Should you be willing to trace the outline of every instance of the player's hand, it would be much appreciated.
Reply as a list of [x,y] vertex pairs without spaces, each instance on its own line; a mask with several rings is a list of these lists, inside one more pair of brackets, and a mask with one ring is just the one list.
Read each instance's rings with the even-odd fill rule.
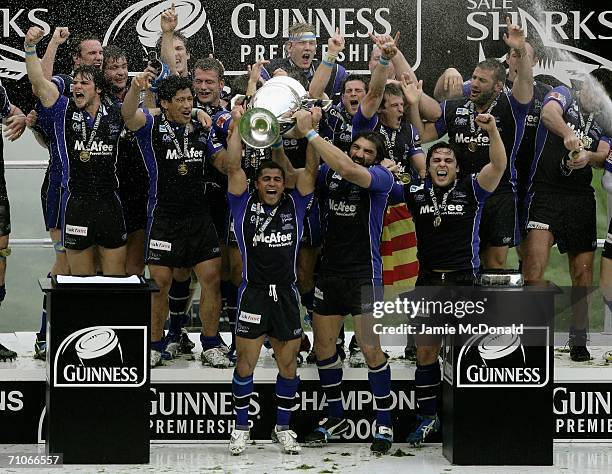
[[504,41],[508,47],[516,50],[520,50],[524,49],[525,45],[525,35],[523,30],[520,26],[512,24],[510,17],[506,17],[507,34],[506,32],[503,37]]
[[176,28],[178,23],[178,16],[176,13],[174,2],[170,8],[163,11],[160,17],[160,24],[162,32],[165,33],[173,32]]
[[32,128],[36,125],[38,117],[36,110],[31,110],[26,117],[26,125],[28,128]]
[[582,149],[582,143],[580,139],[573,133],[572,133],[565,136],[563,141],[564,143],[565,148],[569,151],[576,151],[580,150],[581,147]]
[[416,83],[412,82],[408,74],[403,74],[402,80],[400,82],[400,86],[407,101],[410,106],[413,106],[419,103],[423,93],[422,86],[424,81],[420,80]]
[[571,169],[581,169],[585,167],[589,164],[590,152],[586,150],[581,150],[577,153],[572,155],[572,159],[566,161],[567,167]]
[[388,59],[392,59],[398,53],[397,44],[400,36],[400,32],[398,31],[394,38],[389,35],[385,35],[375,36],[371,33],[370,36],[373,42],[379,47],[381,51],[383,56]]
[[328,40],[328,52],[336,56],[339,52],[343,51],[345,46],[345,42],[344,38],[340,33],[338,26],[335,32]]
[[301,138],[305,137],[308,132],[313,129],[312,121],[313,122],[312,114],[308,111],[304,109],[299,109],[293,116],[296,120],[296,124],[293,130],[294,134],[297,138]]
[[44,32],[41,28],[36,26],[33,26],[28,29],[24,39],[24,43],[28,45],[36,45],[44,36]]
[[198,121],[206,130],[210,130],[212,126],[212,119],[204,110],[200,109],[199,108],[196,114],[196,117]]
[[26,127],[26,117],[23,113],[18,113],[7,118],[6,123],[6,129],[4,133],[4,137],[10,141],[14,141],[18,139],[23,133]]
[[66,42],[70,35],[70,33],[68,27],[56,27],[52,36],[51,41],[55,43],[56,45],[60,45]]
[[249,74],[249,82],[256,84],[260,79],[261,75],[261,71],[265,64],[269,64],[270,61],[264,59],[260,59],[255,63],[251,66],[247,66],[247,70]]
[[477,114],[475,121],[478,126],[489,134],[494,133],[497,129],[496,121],[494,116],[490,114]]
[[134,77],[132,83],[140,90],[146,90],[150,88],[152,82],[155,78],[155,74],[148,69],[140,73]]
[[461,75],[457,69],[453,68],[449,68],[444,71],[442,76],[443,80],[443,87],[445,92],[452,91],[461,91],[463,86],[463,79]]
[[312,120],[312,128],[315,129],[317,128],[320,121],[322,117],[322,109],[319,107],[313,107],[310,109]]
[[392,174],[396,175],[399,171],[399,166],[395,161],[388,158],[386,158],[381,161],[381,165],[388,169]]

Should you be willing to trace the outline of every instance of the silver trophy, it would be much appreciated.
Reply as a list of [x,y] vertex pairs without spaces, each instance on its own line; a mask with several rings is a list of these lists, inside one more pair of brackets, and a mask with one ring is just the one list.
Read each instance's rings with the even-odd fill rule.
[[309,99],[307,92],[301,84],[296,80],[287,76],[279,76],[269,80],[259,89],[255,92],[247,106],[247,110],[241,120],[239,128],[239,132],[243,141],[252,148],[261,149],[266,148],[277,142],[280,137],[290,131],[296,122],[292,117],[296,111],[302,108],[309,108],[317,105],[327,111],[332,104],[332,100],[321,100]]

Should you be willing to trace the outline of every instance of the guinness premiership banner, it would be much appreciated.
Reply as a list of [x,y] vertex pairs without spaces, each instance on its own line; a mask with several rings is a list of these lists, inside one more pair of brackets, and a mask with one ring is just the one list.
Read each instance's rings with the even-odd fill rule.
[[[330,34],[338,27],[346,39],[346,49],[338,60],[350,71],[366,72],[372,44],[368,34],[401,34],[400,47],[429,91],[433,88],[437,77],[449,66],[457,67],[464,76],[469,76],[478,60],[486,56],[502,57],[506,52],[502,37],[505,30],[505,17],[509,15],[524,27],[528,37],[541,47],[542,60],[535,68],[535,74],[551,75],[567,84],[574,76],[597,67],[612,68],[612,10],[607,2],[558,0],[474,0],[452,1],[396,0],[375,2],[362,0],[314,1],[305,6],[289,0],[246,2],[232,0],[211,3],[200,0],[175,0],[180,30],[188,38],[192,62],[211,53],[221,59],[230,75],[245,71],[247,65],[262,57],[269,59],[282,55],[288,27],[295,21],[311,21],[320,37],[317,56],[321,57]],[[0,10],[0,77],[8,87],[14,102],[21,106],[18,96],[29,96],[29,88],[15,83],[25,81],[23,39],[29,26],[37,25],[50,34],[56,26],[68,26],[73,34],[87,29],[99,35],[104,45],[114,43],[126,49],[131,72],[143,69],[147,52],[153,49],[160,31],[159,16],[173,1],[167,0],[78,1],[46,2],[39,0],[6,0]],[[72,68],[68,48],[63,44],[58,53],[56,71],[67,72]],[[42,41],[38,55],[44,52],[47,40]]]
[[[227,384],[164,383],[152,384],[150,391],[150,429],[152,442],[182,442],[227,441],[234,422],[231,406],[231,385]],[[580,383],[555,383],[552,404],[555,424],[550,427],[554,440],[612,440],[612,398],[609,384],[584,382]],[[16,444],[44,442],[46,421],[45,400],[45,383],[41,381],[1,381],[0,386],[0,419],[9,429],[0,431],[0,444]],[[367,380],[355,382],[347,381],[344,396],[347,413],[350,418],[350,428],[344,437],[345,441],[364,442],[371,434],[373,416],[371,395]],[[254,424],[252,439],[268,439],[275,419],[273,406],[265,401],[273,400],[274,384],[262,382],[255,385],[256,391],[251,402],[250,417]],[[323,407],[325,402],[317,382],[303,381],[298,392],[298,406],[292,424],[300,436],[311,429],[318,418],[312,414]],[[414,381],[395,381],[392,387],[394,424],[397,438],[407,430],[415,415]]]

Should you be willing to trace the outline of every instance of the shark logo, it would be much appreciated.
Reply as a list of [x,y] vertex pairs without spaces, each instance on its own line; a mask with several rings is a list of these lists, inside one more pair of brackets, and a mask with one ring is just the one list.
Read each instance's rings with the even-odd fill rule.
[[[518,22],[525,28],[527,24],[530,30],[534,30],[530,35],[526,28],[527,37],[534,36],[533,32],[541,39],[545,52],[553,53],[558,59],[542,59],[534,66],[533,76],[548,75],[554,77],[570,88],[573,80],[581,80],[583,76],[601,67],[612,71],[612,60],[603,57],[588,51],[556,41],[552,36],[551,31],[547,31],[547,27],[523,9],[519,7],[516,12],[509,12],[514,23]],[[479,61],[483,61],[486,57],[481,43],[479,43]],[[496,59],[504,61],[505,55]]]
[[5,45],[0,44],[0,78],[19,80],[26,75],[25,58],[25,52]]
[[207,32],[212,52],[214,52],[214,38],[208,15],[199,0],[142,0],[127,8],[115,18],[105,33],[103,40],[103,46],[113,43],[121,34],[133,34],[134,29],[145,52],[155,48],[156,43],[161,33],[160,22],[160,17],[163,11],[171,7],[174,2],[179,21],[176,29],[188,38],[192,37],[201,31]]

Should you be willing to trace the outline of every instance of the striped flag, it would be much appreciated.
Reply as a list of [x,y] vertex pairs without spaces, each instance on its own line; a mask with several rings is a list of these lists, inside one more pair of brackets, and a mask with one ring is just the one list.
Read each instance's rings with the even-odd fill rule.
[[384,216],[381,244],[381,252],[383,263],[383,281],[385,286],[400,287],[413,287],[417,279],[419,267],[417,258],[416,237],[415,228],[412,216],[406,204],[389,205]]

